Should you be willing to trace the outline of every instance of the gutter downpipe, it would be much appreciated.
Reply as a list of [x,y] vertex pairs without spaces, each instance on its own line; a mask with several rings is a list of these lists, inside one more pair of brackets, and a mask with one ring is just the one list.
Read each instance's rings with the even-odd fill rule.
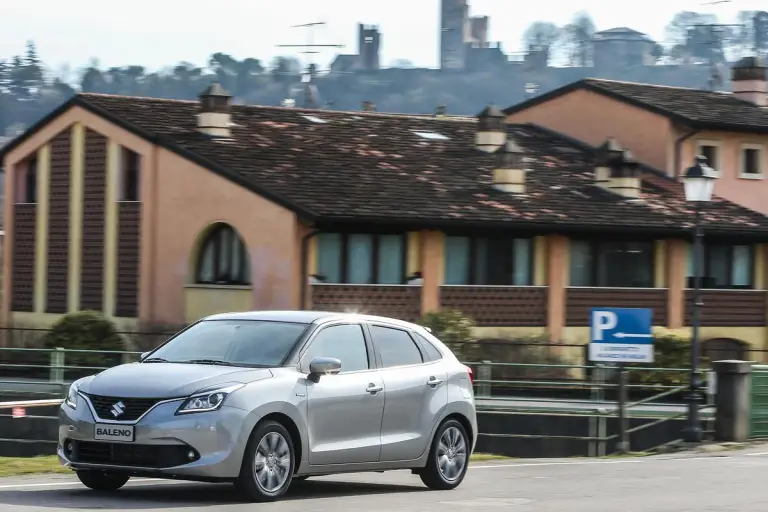
[[699,133],[702,130],[694,129],[683,136],[679,137],[675,140],[674,151],[674,162],[673,177],[677,180],[680,174],[681,160],[681,153],[682,143],[691,137]]
[[306,306],[306,301],[308,281],[308,274],[309,241],[315,236],[321,232],[318,230],[313,230],[302,237],[301,246],[301,276],[300,299],[300,309],[304,310]]

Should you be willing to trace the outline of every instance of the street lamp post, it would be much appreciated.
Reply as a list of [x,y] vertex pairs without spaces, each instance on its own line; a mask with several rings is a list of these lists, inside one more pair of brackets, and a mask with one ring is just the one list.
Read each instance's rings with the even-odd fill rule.
[[690,350],[690,375],[689,392],[687,397],[688,411],[687,425],[683,432],[684,442],[697,443],[702,441],[702,431],[699,412],[700,403],[702,399],[700,391],[701,385],[698,372],[700,341],[699,337],[700,317],[700,296],[703,256],[703,234],[701,226],[701,211],[702,203],[706,203],[711,200],[715,182],[717,175],[714,169],[708,165],[706,157],[698,156],[694,165],[687,169],[683,178],[686,200],[693,203],[695,213],[694,217],[693,270],[693,289],[692,300],[693,304],[691,345]]

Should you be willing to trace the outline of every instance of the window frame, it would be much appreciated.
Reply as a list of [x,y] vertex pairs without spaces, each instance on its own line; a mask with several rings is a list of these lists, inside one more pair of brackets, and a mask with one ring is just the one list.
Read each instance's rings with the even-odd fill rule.
[[378,361],[375,355],[375,351],[371,337],[366,325],[362,322],[358,322],[345,320],[338,320],[319,325],[307,338],[299,350],[297,360],[296,367],[299,372],[309,374],[309,365],[312,361],[305,361],[305,357],[309,349],[321,332],[329,328],[346,325],[355,325],[360,327],[365,343],[367,353],[369,368],[366,370],[360,370],[348,372],[344,372],[342,363],[342,371],[339,375],[345,375],[358,374],[367,372],[378,371]]
[[[569,251],[568,274],[569,280],[568,287],[577,288],[616,288],[639,289],[647,289],[654,288],[654,279],[656,268],[656,260],[655,262],[656,251],[655,240],[641,239],[612,239],[609,241],[592,238],[574,238],[569,240]],[[632,244],[648,244],[650,248],[648,256],[650,268],[651,281],[648,286],[627,286],[601,285],[597,284],[600,264],[599,260],[602,246],[606,244],[617,244],[615,243]],[[573,276],[572,259],[573,254],[572,249],[573,242],[586,242],[590,249],[591,262],[590,263],[590,284],[586,285],[571,285]]]
[[[535,236],[509,236],[505,233],[491,233],[476,235],[465,233],[445,233],[444,240],[444,260],[447,260],[448,254],[446,245],[447,238],[452,237],[469,239],[469,254],[467,264],[466,284],[443,284],[442,286],[486,286],[531,287],[535,286]],[[479,240],[484,240],[491,242],[501,239],[509,242],[512,248],[512,272],[514,276],[515,266],[514,244],[515,240],[529,240],[528,265],[527,272],[529,284],[517,285],[512,283],[504,284],[479,284],[477,278],[478,248]],[[444,264],[442,280],[445,283],[445,266]]]
[[[739,173],[738,178],[743,179],[759,180],[766,178],[766,164],[765,147],[763,144],[751,143],[744,143],[740,145],[739,154]],[[758,173],[749,173],[745,172],[746,158],[746,151],[751,150],[757,151],[757,161]]]
[[[209,230],[198,249],[196,266],[194,284],[198,285],[217,286],[252,286],[253,276],[250,267],[249,252],[246,243],[235,228],[229,224],[225,223],[219,223]],[[245,268],[248,268],[249,282],[232,280],[222,281],[216,280],[217,269],[221,258],[221,233],[227,229],[240,243],[241,274]],[[214,278],[210,281],[205,281],[201,278],[202,274],[202,268],[205,261],[205,255],[208,245],[215,236],[220,238],[215,241],[213,259]]]
[[[377,321],[366,321],[364,324],[374,351],[376,361],[377,369],[381,370],[385,370],[423,366],[436,361],[429,361],[429,356],[419,342],[413,337],[411,330],[406,327]],[[380,351],[378,349],[373,339],[372,327],[388,328],[403,332],[411,339],[421,356],[422,361],[418,363],[394,366],[384,366]]]
[[[19,181],[23,180],[23,183],[15,182],[12,193],[13,204],[37,204],[37,198],[39,183],[39,164],[36,154],[26,161],[26,165],[20,168],[16,167],[17,171],[14,174],[15,181]],[[6,191],[6,196],[8,195],[8,191]]]
[[701,149],[704,146],[714,147],[716,155],[715,162],[707,161],[708,165],[713,168],[718,178],[722,176],[721,167],[723,156],[722,142],[718,140],[708,139],[697,139],[696,144],[696,152],[694,156],[704,155]]
[[[339,263],[340,275],[340,280],[337,282],[325,282],[319,284],[333,284],[387,286],[398,286],[407,284],[409,241],[408,233],[399,231],[397,232],[389,232],[385,231],[377,232],[351,231],[322,231],[318,236],[324,234],[340,236],[340,249],[341,259]],[[371,261],[372,277],[370,283],[349,283],[350,270],[349,259],[349,242],[350,236],[363,235],[372,237]],[[401,274],[399,283],[389,283],[383,284],[379,283],[379,269],[381,238],[384,236],[397,236],[401,238],[402,249],[401,253]],[[319,248],[316,257],[319,261]],[[318,267],[317,272],[322,272]]]
[[[141,179],[142,155],[125,147],[121,147],[122,152],[119,176],[119,182],[118,186],[119,190],[119,202],[141,202]],[[128,191],[133,191],[133,198],[128,197]]]
[[[745,243],[735,243],[727,241],[705,241],[703,244],[703,266],[702,284],[701,289],[714,290],[756,290],[755,275],[756,249],[755,244]],[[709,272],[711,267],[710,246],[728,247],[727,259],[729,272],[728,277],[729,285],[714,288],[704,285],[703,278],[709,277]],[[732,283],[733,279],[734,261],[734,248],[738,246],[744,246],[749,248],[749,277],[747,286],[734,286]],[[691,243],[688,244],[688,257],[686,261],[686,265],[685,288],[689,290],[694,286],[693,280],[694,276],[689,274],[689,269],[693,273],[692,261],[694,257],[693,253],[694,245]]]

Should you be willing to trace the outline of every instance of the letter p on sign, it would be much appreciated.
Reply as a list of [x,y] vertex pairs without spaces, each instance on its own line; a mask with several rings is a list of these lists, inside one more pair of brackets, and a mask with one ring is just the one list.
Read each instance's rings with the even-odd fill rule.
[[592,324],[594,328],[593,337],[593,341],[602,341],[604,331],[616,328],[618,319],[616,314],[610,311],[594,311],[593,314]]

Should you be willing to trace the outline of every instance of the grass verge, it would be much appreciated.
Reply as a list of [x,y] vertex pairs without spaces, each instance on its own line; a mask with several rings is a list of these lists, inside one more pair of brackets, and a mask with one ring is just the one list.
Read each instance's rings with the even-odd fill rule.
[[59,465],[57,456],[39,456],[41,457],[17,458],[0,457],[0,477],[7,477],[34,474],[71,473],[71,470],[65,468]]
[[[68,474],[72,471],[61,466],[60,467],[57,456],[39,456],[41,457],[19,458],[14,458],[0,457],[0,477],[7,477],[36,474]],[[478,462],[509,459],[499,455],[480,453],[474,453],[471,458],[471,462]]]

